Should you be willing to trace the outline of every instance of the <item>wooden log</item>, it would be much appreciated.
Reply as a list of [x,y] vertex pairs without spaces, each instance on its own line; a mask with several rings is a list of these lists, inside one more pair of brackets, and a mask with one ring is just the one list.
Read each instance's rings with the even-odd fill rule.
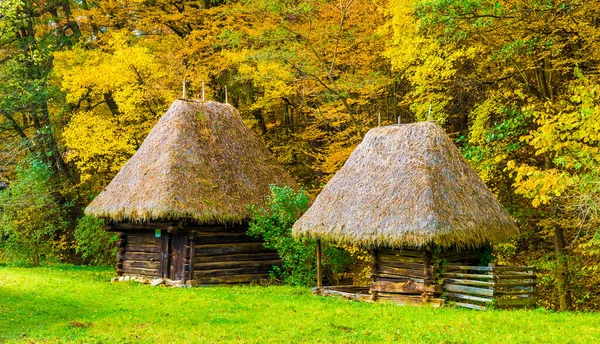
[[155,246],[159,246],[160,242],[160,238],[155,238],[153,232],[153,236],[144,236],[132,234],[131,235],[127,235],[127,244],[130,245],[136,245]]
[[235,275],[212,277],[195,277],[195,280],[200,284],[235,284],[257,282],[269,279],[270,275],[268,274],[241,274],[239,275]]
[[129,252],[151,253],[160,253],[160,248],[159,246],[154,244],[150,245],[134,244],[129,244],[125,246],[126,251]]
[[238,254],[259,253],[263,253],[270,252],[270,250],[264,248],[263,244],[259,242],[255,243],[249,243],[227,244],[217,244],[205,245],[197,244],[195,248],[196,256],[214,256],[221,255]]
[[272,270],[272,266],[261,265],[263,266],[246,267],[229,269],[200,270],[196,270],[194,276],[198,278],[205,277],[210,277],[227,276],[249,274],[267,274]]
[[[405,282],[409,280],[412,280],[418,283],[425,283],[426,279],[421,278],[409,277],[405,276],[391,275],[382,273],[378,273],[374,275],[376,275],[379,281],[383,281],[394,282],[398,283],[401,282]],[[431,280],[427,280],[428,283]]]
[[228,261],[222,262],[200,263],[194,263],[194,270],[208,270],[227,269],[242,268],[249,267],[247,268],[256,267],[268,267],[269,269],[276,265],[281,265],[282,261],[279,259],[274,260],[265,260],[257,261],[253,260],[245,261]]
[[210,256],[199,256],[196,248],[196,254],[194,260],[195,264],[201,264],[217,262],[224,262],[247,261],[253,261],[276,260],[280,259],[277,253],[272,251],[261,253],[235,254],[226,255]]
[[407,263],[412,263],[423,264],[424,262],[424,258],[422,257],[409,257],[401,256],[403,257],[396,256],[378,255],[377,257],[377,261],[380,262],[396,262],[400,260]]
[[198,232],[196,239],[196,243],[201,245],[204,244],[234,243],[253,242],[262,242],[262,239],[249,236],[244,232]]
[[421,250],[399,249],[392,249],[382,248],[380,249],[379,250],[379,254],[385,255],[396,256],[421,257],[424,256],[425,252]]
[[159,262],[160,258],[160,254],[158,253],[135,252],[130,252],[128,251],[123,254],[123,259],[126,260],[151,261],[149,260],[153,259]]
[[494,289],[489,289],[473,287],[463,285],[451,284],[444,284],[441,288],[445,291],[449,291],[453,292],[471,294],[476,295],[487,296],[491,297],[494,296]]
[[394,261],[390,261],[380,260],[379,259],[378,264],[382,266],[387,266],[397,268],[420,270],[424,268],[424,262],[414,262]]
[[159,273],[158,269],[148,269],[133,267],[123,267],[123,271],[122,269],[124,275],[136,275],[143,276],[149,278],[157,278],[159,277]]
[[154,269],[158,270],[160,266],[160,262],[156,261],[155,262],[147,261],[140,261],[124,260],[122,265],[124,268],[127,267],[132,267],[150,269]]
[[467,300],[481,302],[490,303],[494,300],[491,298],[485,298],[468,295],[456,293],[446,293],[447,298],[451,298],[462,299]]
[[407,293],[420,294],[424,292],[429,292],[436,293],[441,292],[440,286],[436,285],[428,285],[412,281],[401,282],[397,283],[384,281],[380,281],[376,282],[372,282],[370,287],[371,291],[393,293]]
[[403,276],[421,278],[433,277],[432,273],[425,274],[425,270],[409,269],[398,268],[382,265],[380,265],[377,274],[381,273],[391,275]]

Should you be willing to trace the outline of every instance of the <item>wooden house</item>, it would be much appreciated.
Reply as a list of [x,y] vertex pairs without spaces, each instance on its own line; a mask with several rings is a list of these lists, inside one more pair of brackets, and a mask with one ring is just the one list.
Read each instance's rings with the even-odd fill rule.
[[417,123],[380,127],[371,129],[340,170],[323,189],[307,212],[293,226],[293,235],[308,237],[335,243],[358,244],[372,251],[373,257],[372,282],[369,289],[373,298],[383,300],[398,300],[402,303],[417,304],[437,298],[441,290],[437,279],[445,266],[462,265],[479,265],[481,256],[480,252],[490,244],[516,236],[519,232],[514,222],[480,178],[463,158],[454,143],[440,127],[432,122]]
[[192,279],[201,284],[226,284],[249,283],[266,279],[273,266],[281,263],[277,253],[264,248],[261,241],[245,234],[251,214],[248,205],[264,205],[270,192],[269,184],[296,186],[292,179],[268,151],[259,137],[245,126],[237,110],[229,104],[183,100],[176,100],[156,124],[133,157],[126,163],[106,188],[86,209],[86,214],[106,219],[107,230],[119,232],[116,274],[150,278],[166,278],[184,282]]

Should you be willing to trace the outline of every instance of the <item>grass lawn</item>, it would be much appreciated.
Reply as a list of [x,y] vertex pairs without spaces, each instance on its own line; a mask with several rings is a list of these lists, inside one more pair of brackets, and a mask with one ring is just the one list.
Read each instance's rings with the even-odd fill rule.
[[313,296],[308,289],[279,286],[273,287],[220,287],[187,289],[155,288],[135,283],[109,283],[113,270],[66,266],[35,268],[0,267],[0,342],[86,342],[122,343],[153,342],[157,343],[190,342],[236,342],[249,343],[314,342],[359,343],[363,342],[454,343],[600,343],[600,314],[556,313],[539,310],[531,311],[492,311],[484,312],[448,308],[440,309],[401,307],[389,304],[370,304]]

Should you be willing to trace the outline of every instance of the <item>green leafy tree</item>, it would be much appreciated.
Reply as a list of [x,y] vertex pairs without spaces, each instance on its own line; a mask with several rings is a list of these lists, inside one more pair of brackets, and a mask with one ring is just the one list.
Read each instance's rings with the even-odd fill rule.
[[[288,186],[280,187],[271,185],[271,195],[268,200],[266,208],[253,207],[253,217],[248,232],[251,236],[262,237],[266,248],[277,250],[283,262],[282,266],[274,268],[273,273],[287,284],[294,285],[314,285],[316,280],[316,261],[315,256],[316,244],[314,240],[297,240],[292,237],[292,227],[295,221],[308,209],[309,197],[303,190],[296,192]],[[350,263],[350,256],[347,252],[327,245],[324,250],[324,259],[323,264],[330,274],[344,271]]]
[[0,193],[0,203],[3,209],[0,225],[1,238],[5,238],[1,243],[8,256],[14,261],[28,262],[38,266],[41,261],[53,254],[53,246],[56,242],[57,236],[66,225],[64,207],[58,202],[54,191],[56,187],[53,181],[53,175],[50,166],[35,156],[31,156],[17,167],[17,181],[11,185],[11,188]]

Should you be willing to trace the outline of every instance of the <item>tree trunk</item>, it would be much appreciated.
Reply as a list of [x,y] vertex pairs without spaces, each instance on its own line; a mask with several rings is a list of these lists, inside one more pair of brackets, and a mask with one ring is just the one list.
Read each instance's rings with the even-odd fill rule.
[[554,242],[556,258],[556,283],[559,299],[560,311],[568,311],[571,306],[571,296],[569,288],[569,275],[568,258],[566,252],[564,235],[563,230],[559,225],[554,225]]

